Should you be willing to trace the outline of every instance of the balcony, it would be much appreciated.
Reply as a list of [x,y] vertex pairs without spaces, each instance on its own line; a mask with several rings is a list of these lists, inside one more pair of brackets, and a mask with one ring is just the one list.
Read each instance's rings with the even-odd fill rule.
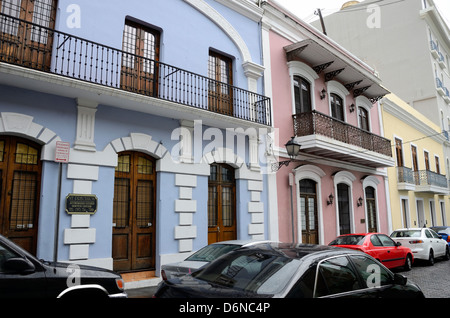
[[441,80],[442,79],[436,78],[436,84],[438,93],[442,96],[447,103],[450,103],[450,92],[443,84]]
[[[207,77],[148,58],[128,53],[124,51],[18,19],[0,13],[0,62],[6,63],[42,72],[118,90],[134,93],[143,96],[169,102],[172,110],[180,110],[172,104],[187,106],[191,109],[196,109],[219,115],[217,121],[221,121],[220,115],[266,126],[271,126],[271,103],[270,98],[224,83],[216,81]],[[169,111],[161,106],[150,105],[148,101],[140,100],[143,107],[160,107],[159,113],[167,115]],[[197,114],[189,114],[193,119],[201,116]],[[183,114],[193,112],[185,109]],[[178,116],[171,111],[171,116]],[[185,116],[180,114],[181,119]]]
[[394,165],[394,161],[392,157],[392,152],[391,141],[382,137],[356,127],[316,111],[294,115],[294,131],[295,135],[302,146],[302,151],[311,154],[376,168],[381,167],[390,167]]
[[414,171],[410,168],[404,167],[397,167],[397,172],[398,190],[402,190],[411,191],[431,193],[445,195],[449,193],[449,185],[446,176],[427,170],[422,170]]

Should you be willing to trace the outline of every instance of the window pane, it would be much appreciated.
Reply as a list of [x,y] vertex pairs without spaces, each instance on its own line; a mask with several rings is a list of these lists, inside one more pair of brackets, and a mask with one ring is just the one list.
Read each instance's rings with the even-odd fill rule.
[[139,180],[137,186],[137,191],[136,210],[137,226],[141,228],[152,227],[153,211],[153,195],[152,197],[153,189],[153,181]]
[[[1,13],[11,16],[15,18],[20,18],[21,8],[21,0],[2,0]],[[6,17],[2,17],[0,23],[1,28],[1,32],[9,34],[16,36],[17,34],[19,23],[10,19]]]
[[211,227],[216,227],[217,225],[217,188],[214,186],[210,186],[208,192],[208,226]]
[[130,187],[130,179],[116,178],[115,181],[114,193],[113,212],[113,226],[119,228],[126,228],[129,224],[129,213],[130,205],[129,207]]
[[141,174],[149,175],[153,173],[153,165],[152,161],[143,157],[139,157],[138,160],[138,173]]
[[129,25],[125,25],[124,32],[123,42],[123,46],[122,50],[130,54],[125,54],[123,58],[122,65],[125,67],[130,68],[134,68],[135,59],[134,54],[136,54],[137,31],[138,30],[134,27]]
[[233,197],[232,190],[231,188],[223,187],[222,192],[222,213],[223,225],[227,227],[232,226],[233,224]]
[[32,173],[20,171],[15,171],[14,173],[12,187],[11,196],[10,229],[14,230],[17,229],[23,230],[24,229],[30,229],[34,227],[34,220],[36,205],[37,177],[37,173]]
[[25,164],[32,164],[34,165],[38,163],[38,150],[25,144],[18,143],[17,146],[15,156],[15,161],[16,163]]
[[[361,289],[356,275],[353,271],[350,264],[349,260],[345,257],[338,257],[322,262],[320,266],[320,272],[324,280],[324,282],[327,288],[326,294],[318,295],[315,296],[323,296],[336,294],[351,291],[357,289]],[[320,291],[323,293],[326,291],[322,290]]]
[[130,173],[130,156],[128,155],[122,155],[118,157],[118,165],[116,168],[116,172]]
[[53,0],[34,0],[34,12],[32,22],[36,24],[46,28],[42,28],[34,26],[32,27],[31,40],[45,44],[47,43],[48,33],[47,29],[50,25],[51,19],[51,15],[53,11]]
[[2,140],[0,140],[0,162],[3,162],[4,161],[5,149],[5,142]]

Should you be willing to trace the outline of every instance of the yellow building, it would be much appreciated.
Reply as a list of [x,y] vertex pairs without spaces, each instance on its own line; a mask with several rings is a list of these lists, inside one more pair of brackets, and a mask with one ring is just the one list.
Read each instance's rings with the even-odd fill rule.
[[383,122],[385,137],[391,139],[393,144],[396,163],[395,167],[387,169],[389,186],[390,205],[392,224],[392,230],[407,227],[428,227],[440,225],[448,225],[450,221],[449,183],[446,176],[446,167],[443,149],[444,144],[447,140],[439,127],[395,95],[390,94],[381,101]]

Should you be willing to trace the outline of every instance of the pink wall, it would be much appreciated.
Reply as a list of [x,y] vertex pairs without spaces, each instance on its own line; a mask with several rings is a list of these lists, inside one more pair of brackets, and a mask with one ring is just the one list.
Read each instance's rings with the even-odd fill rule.
[[[274,123],[277,130],[279,147],[283,147],[286,142],[293,136],[292,102],[291,81],[287,64],[286,54],[283,48],[292,43],[274,32],[270,32],[272,81],[273,90]],[[366,223],[361,223],[361,219],[366,219],[365,212],[365,203],[359,208],[356,202],[359,197],[365,198],[362,180],[367,174],[342,168],[320,165],[311,162],[311,164],[321,168],[326,174],[321,180],[321,189],[317,189],[321,194],[322,221],[319,225],[324,237],[322,244],[327,244],[337,236],[336,206],[336,197],[334,181],[332,176],[336,173],[343,170],[351,172],[356,178],[352,186],[352,206],[355,232],[366,232]],[[278,204],[280,241],[292,242],[291,197],[291,189],[289,185],[289,173],[299,165],[293,163],[288,167],[281,168],[277,175]],[[388,229],[385,184],[382,177],[376,177],[380,182],[377,188],[377,202],[379,214],[379,227],[381,232],[387,233]],[[319,93],[326,84],[322,73],[315,83],[315,105],[317,111],[330,115],[328,98],[323,100],[319,98]],[[380,134],[379,109],[375,104],[370,111],[371,127],[373,133]],[[351,93],[346,99],[347,121],[350,125],[358,126],[358,112],[349,113],[347,106],[356,103]],[[297,238],[301,235],[297,229],[297,185],[293,186],[292,191],[294,215],[294,225]],[[335,198],[333,205],[327,205],[326,201],[331,192]]]

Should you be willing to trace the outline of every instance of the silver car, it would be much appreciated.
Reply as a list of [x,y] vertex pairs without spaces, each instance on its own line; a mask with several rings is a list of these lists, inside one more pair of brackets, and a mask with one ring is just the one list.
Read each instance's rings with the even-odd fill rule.
[[190,274],[200,269],[217,258],[229,252],[241,247],[254,245],[266,241],[244,240],[232,240],[230,241],[225,241],[211,244],[202,248],[181,262],[163,265],[161,267],[161,277],[166,280]]

